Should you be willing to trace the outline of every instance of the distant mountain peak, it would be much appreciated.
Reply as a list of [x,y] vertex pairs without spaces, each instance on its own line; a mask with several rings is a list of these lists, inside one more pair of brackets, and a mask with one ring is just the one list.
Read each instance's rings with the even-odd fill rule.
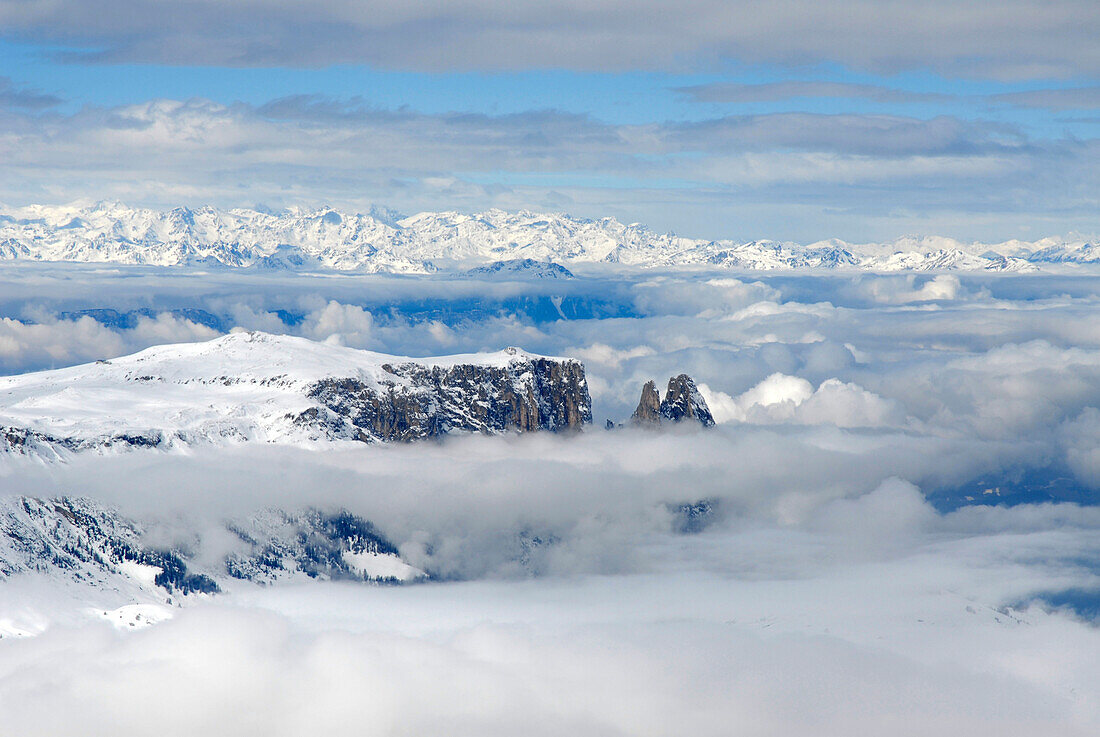
[[488,276],[513,276],[521,278],[554,279],[573,279],[575,274],[559,264],[548,261],[539,261],[529,258],[500,261],[471,269],[465,273],[469,276],[483,277]]

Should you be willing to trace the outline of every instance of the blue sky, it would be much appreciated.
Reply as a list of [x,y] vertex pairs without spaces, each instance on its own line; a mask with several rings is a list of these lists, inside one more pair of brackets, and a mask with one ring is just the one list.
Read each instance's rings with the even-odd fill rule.
[[722,3],[597,3],[583,10],[567,2],[503,6],[471,0],[443,10],[419,1],[397,10],[373,3],[297,3],[266,0],[229,4],[188,0],[170,7],[148,2],[0,2],[0,147],[1,201],[11,204],[111,198],[163,207],[176,204],[392,206],[400,210],[518,208],[566,210],[584,216],[609,215],[699,237],[874,240],[918,232],[987,240],[1099,231],[1100,63],[1089,33],[1100,28],[1100,12],[1093,3],[1011,3],[999,13],[957,11],[948,3],[802,3],[771,9],[752,2]]

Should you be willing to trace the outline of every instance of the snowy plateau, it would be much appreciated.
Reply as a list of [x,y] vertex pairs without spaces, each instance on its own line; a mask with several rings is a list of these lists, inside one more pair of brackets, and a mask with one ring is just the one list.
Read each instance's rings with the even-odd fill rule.
[[590,401],[583,365],[574,360],[532,356],[514,347],[491,353],[417,359],[385,355],[301,338],[254,332],[236,332],[208,342],[156,346],[133,355],[67,368],[0,378],[0,449],[44,456],[93,449],[181,446],[255,441],[306,444],[322,441],[406,441],[458,432],[502,433],[506,431],[575,430],[592,421]]
[[32,206],[0,210],[0,260],[67,261],[171,266],[184,265],[421,274],[490,266],[489,276],[569,277],[562,264],[610,264],[622,268],[677,268],[751,270],[840,269],[889,272],[956,270],[1029,271],[1056,265],[1100,263],[1100,245],[1081,240],[1051,238],[1032,242],[1012,241],[996,244],[966,243],[943,237],[905,237],[889,243],[853,244],[834,239],[808,244],[772,241],[699,240],[655,232],[640,224],[625,225],[612,218],[584,219],[564,215],[490,210],[481,213],[425,212],[407,218],[377,207],[368,213],[344,213],[330,208],[290,209],[279,213],[246,209],[180,208],[164,211],[136,208],[110,201],[88,205]]

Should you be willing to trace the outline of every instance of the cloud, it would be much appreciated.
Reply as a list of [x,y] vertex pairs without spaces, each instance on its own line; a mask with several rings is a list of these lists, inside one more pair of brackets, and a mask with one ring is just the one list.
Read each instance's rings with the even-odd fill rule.
[[1100,109],[1100,86],[1041,89],[994,95],[990,97],[991,101],[1007,104],[1017,107],[1056,110],[1089,110]]
[[943,75],[1005,79],[1094,76],[1100,67],[1089,42],[1097,31],[1097,15],[1086,1],[1062,0],[1037,8],[1033,3],[1015,0],[999,8],[964,7],[941,0],[914,7],[907,3],[797,1],[765,8],[750,0],[735,3],[695,0],[672,7],[664,3],[625,4],[617,0],[603,0],[582,6],[562,1],[519,7],[478,0],[441,6],[421,0],[394,7],[381,3],[328,2],[305,9],[289,1],[227,3],[187,0],[167,8],[152,2],[127,3],[122,13],[115,0],[75,3],[30,4],[9,0],[0,5],[0,24],[8,38],[56,47],[67,60],[79,62],[288,67],[320,67],[335,64],[362,64],[385,69],[424,71],[562,69],[601,71],[684,69],[713,66],[723,60],[797,67],[827,63],[880,73],[930,69]]
[[896,478],[886,480],[871,492],[857,498],[836,500],[824,506],[813,518],[812,524],[820,528],[842,532],[855,545],[884,546],[895,549],[912,544],[912,540],[935,526],[937,522],[937,513],[916,486]]
[[613,369],[619,369],[624,361],[653,355],[657,352],[649,346],[638,346],[624,350],[618,350],[606,344],[595,343],[585,347],[580,347],[568,351],[569,355],[578,357],[586,362],[606,365]]
[[[962,735],[990,727],[1005,735],[1024,735],[1038,727],[1068,735],[1086,734],[1093,723],[1086,697],[1066,695],[1074,687],[1087,688],[1095,669],[1074,656],[1041,673],[1026,673],[1014,659],[1028,657],[1011,639],[1020,629],[998,626],[986,611],[958,622],[957,650],[948,654],[933,646],[941,661],[914,651],[935,641],[919,628],[895,647],[854,644],[843,634],[802,633],[781,619],[781,632],[767,633],[765,622],[715,621],[708,605],[702,618],[631,622],[625,627],[598,621],[569,624],[585,614],[552,589],[540,589],[540,600],[515,615],[487,606],[495,617],[478,625],[455,626],[447,609],[459,601],[440,591],[420,597],[437,615],[422,613],[394,589],[390,598],[334,590],[323,598],[290,600],[304,614],[344,622],[347,615],[325,613],[319,604],[372,610],[385,622],[406,611],[414,623],[436,624],[436,635],[371,631],[347,619],[352,628],[321,629],[294,619],[294,614],[217,607],[187,612],[163,625],[121,637],[106,630],[61,631],[9,647],[0,675],[5,688],[0,699],[19,734],[91,733],[144,734],[153,722],[164,735],[184,735],[202,731],[280,735],[341,730],[349,723],[369,723],[374,735],[445,732],[457,735],[553,734],[601,735],[623,733],[653,736],[678,734],[723,735],[733,723],[753,734],[798,735],[812,722],[816,734],[839,737],[861,727],[903,736],[929,734]],[[1036,615],[1033,626],[1044,640],[1060,636],[1091,653],[1086,627]],[[872,638],[901,634],[885,623],[889,608],[877,603],[859,619]],[[604,608],[631,594],[648,599],[660,591],[654,586],[628,584],[596,599]],[[592,600],[591,587],[563,584],[564,591],[585,602]],[[240,699],[269,699],[264,710],[241,710]],[[809,610],[835,627],[842,620],[813,604]],[[470,591],[494,602],[503,592],[486,589]],[[935,613],[959,616],[940,598]],[[706,593],[700,585],[679,588],[684,595]],[[118,709],[120,693],[129,696],[127,708]],[[763,591],[770,605],[776,595]]]
[[355,305],[343,305],[331,299],[325,307],[309,314],[301,326],[302,334],[314,340],[336,340],[342,345],[364,348],[369,344],[374,323],[372,314]]
[[915,275],[908,275],[900,277],[869,280],[858,285],[869,297],[882,304],[907,304],[959,299],[962,295],[962,287],[958,277],[950,274],[941,274],[922,280]]
[[900,116],[796,113],[775,113],[764,115],[730,116],[711,120],[683,123],[670,128],[668,137],[671,144],[695,147],[706,144],[718,153],[725,149],[744,150],[778,148],[859,155],[902,156],[919,154],[928,156],[947,155],[971,155],[979,153],[1006,153],[1017,149],[1022,140],[1011,129],[1001,126],[969,123],[953,117],[940,116],[927,120]]
[[0,318],[0,369],[7,373],[16,373],[32,368],[51,368],[109,358],[133,352],[151,345],[209,339],[218,336],[217,332],[207,327],[166,314],[161,314],[153,318],[141,317],[133,328],[119,331],[113,330],[86,316],[73,320],[60,320],[49,318],[42,322],[24,322],[7,317]]
[[0,108],[10,108],[37,111],[44,110],[55,107],[61,104],[61,98],[35,90],[16,87],[9,77],[0,76]]
[[855,384],[843,382],[837,379],[829,379],[821,384],[813,394],[799,405],[796,415],[800,421],[810,423],[830,423],[842,427],[872,427],[897,426],[904,423],[905,417],[904,411],[898,403],[883,398]]
[[[561,285],[533,285],[520,295],[563,293],[579,305],[598,296],[616,317],[539,321],[515,306],[516,286],[472,279],[410,278],[17,264],[0,275],[0,357],[5,368],[70,363],[155,341],[201,339],[210,331],[169,311],[201,308],[228,328],[257,326],[412,356],[510,345],[585,358],[599,414],[622,419],[633,407],[641,381],[687,371],[698,380],[722,426],[588,431],[579,436],[453,437],[435,444],[298,448],[269,444],[75,455],[56,465],[16,455],[0,456],[0,495],[88,495],[147,522],[159,544],[186,542],[204,564],[215,565],[227,542],[205,531],[269,506],[345,508],[372,521],[411,561],[443,579],[423,586],[382,587],[320,582],[297,586],[235,584],[223,595],[173,608],[171,619],[144,630],[120,631],[87,610],[129,603],[125,592],[58,585],[32,577],[0,580],[0,630],[25,629],[38,636],[0,638],[0,713],[18,734],[193,734],[198,731],[275,735],[338,730],[356,723],[378,734],[690,734],[845,735],[1094,734],[1100,720],[1097,628],[1065,592],[1096,592],[1100,567],[1100,508],[1057,500],[1057,480],[1083,500],[1100,484],[1100,332],[1093,318],[1100,287],[1090,274],[909,276],[777,273],[738,278],[700,274],[592,275]],[[55,317],[59,310],[151,308],[134,329]],[[696,533],[683,535],[684,504],[707,509]],[[995,487],[1000,505],[945,503]],[[168,608],[152,593],[146,605]]]
[[900,405],[868,391],[857,385],[832,378],[825,381],[815,390],[811,383],[799,377],[775,373],[737,397],[713,390],[705,384],[700,387],[717,422],[747,422],[757,424],[792,422],[804,424],[831,424],[840,427],[872,427],[897,426],[904,423],[905,415]]
[[733,420],[744,421],[754,412],[763,413],[767,418],[788,419],[793,416],[795,408],[813,394],[813,387],[808,381],[792,376],[775,373],[735,399],[717,393],[713,397],[719,413],[715,419],[721,423]]
[[[100,197],[160,206],[217,204],[223,206],[329,204],[364,212],[379,201],[405,211],[499,207],[509,209],[557,207],[564,195],[577,215],[614,216],[711,238],[746,236],[816,240],[833,233],[854,240],[871,238],[874,223],[889,225],[887,238],[943,220],[959,235],[978,227],[984,237],[1016,237],[1024,227],[1085,227],[1095,210],[1097,143],[1092,140],[1033,139],[1014,127],[943,116],[929,119],[887,115],[829,115],[800,113],[730,116],[691,122],[617,124],[565,112],[537,111],[508,115],[440,114],[379,110],[355,101],[296,96],[262,105],[225,105],[205,100],[156,100],[110,108],[87,107],[70,114],[12,113],[0,121],[1,198],[13,204],[70,201],[94,192]],[[829,223],[847,223],[841,233]]]
[[692,102],[709,103],[741,103],[774,102],[807,98],[822,98],[863,99],[884,103],[908,103],[951,100],[952,96],[939,93],[914,92],[875,85],[838,82],[788,80],[790,81],[751,84],[727,82],[673,88],[677,92],[687,96]]
[[1067,461],[1075,476],[1093,489],[1100,489],[1100,410],[1095,407],[1085,407],[1078,416],[1064,423],[1062,430],[1065,436]]
[[874,84],[861,84],[844,82],[786,80],[778,82],[757,83],[720,82],[672,88],[692,102],[738,104],[778,102],[809,99],[862,100],[884,104],[901,104],[939,102],[982,102],[1031,109],[1062,110],[1088,110],[1100,108],[1100,86],[1038,88],[1014,92],[977,95],[966,95],[906,90]]
[[[368,720],[374,733],[514,734],[517,728],[584,734],[727,734],[731,722],[771,734],[849,735],[855,728],[894,734],[969,734],[993,725],[1004,734],[1088,734],[1098,722],[1092,699],[1097,675],[1095,628],[1069,614],[1026,605],[1034,592],[1095,582],[1097,510],[1053,504],[937,513],[913,484],[888,475],[898,458],[888,446],[844,435],[782,436],[771,433],[655,434],[624,431],[585,438],[473,439],[414,448],[371,448],[334,452],[257,448],[175,455],[101,457],[54,469],[5,466],[5,487],[39,492],[44,482],[84,490],[168,520],[178,510],[212,518],[260,503],[345,503],[376,520],[389,535],[428,542],[434,557],[485,578],[408,587],[380,587],[314,582],[304,586],[236,587],[230,593],[175,609],[173,618],[147,629],[121,632],[78,608],[65,617],[52,610],[69,606],[22,581],[3,581],[0,618],[60,617],[37,637],[0,639],[0,708],[20,734],[145,734],[153,722],[163,734],[192,734],[197,730],[294,734]],[[677,501],[685,491],[715,496],[721,517],[698,535],[671,535],[663,501]],[[533,550],[535,570],[477,567],[519,554],[509,534],[555,532],[555,543]],[[240,701],[261,694],[271,702],[264,710],[241,710]],[[950,462],[949,457],[928,452],[928,463]],[[859,471],[878,466],[874,481]]]

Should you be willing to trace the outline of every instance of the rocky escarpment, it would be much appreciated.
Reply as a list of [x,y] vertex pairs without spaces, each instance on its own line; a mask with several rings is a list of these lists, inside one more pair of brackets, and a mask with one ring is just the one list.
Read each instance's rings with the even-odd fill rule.
[[523,357],[503,366],[472,365],[430,366],[412,362],[382,366],[391,378],[382,380],[380,389],[355,379],[325,379],[312,385],[307,394],[321,405],[297,415],[296,423],[321,428],[332,435],[363,441],[408,441],[438,436],[455,431],[487,433],[577,430],[592,421],[591,404],[583,365],[576,361]]
[[687,420],[698,421],[703,427],[712,427],[715,423],[708,406],[691,377],[684,373],[669,379],[664,399],[660,399],[655,382],[649,381],[643,386],[640,401],[631,419],[633,425],[655,427],[666,421],[677,423]]

